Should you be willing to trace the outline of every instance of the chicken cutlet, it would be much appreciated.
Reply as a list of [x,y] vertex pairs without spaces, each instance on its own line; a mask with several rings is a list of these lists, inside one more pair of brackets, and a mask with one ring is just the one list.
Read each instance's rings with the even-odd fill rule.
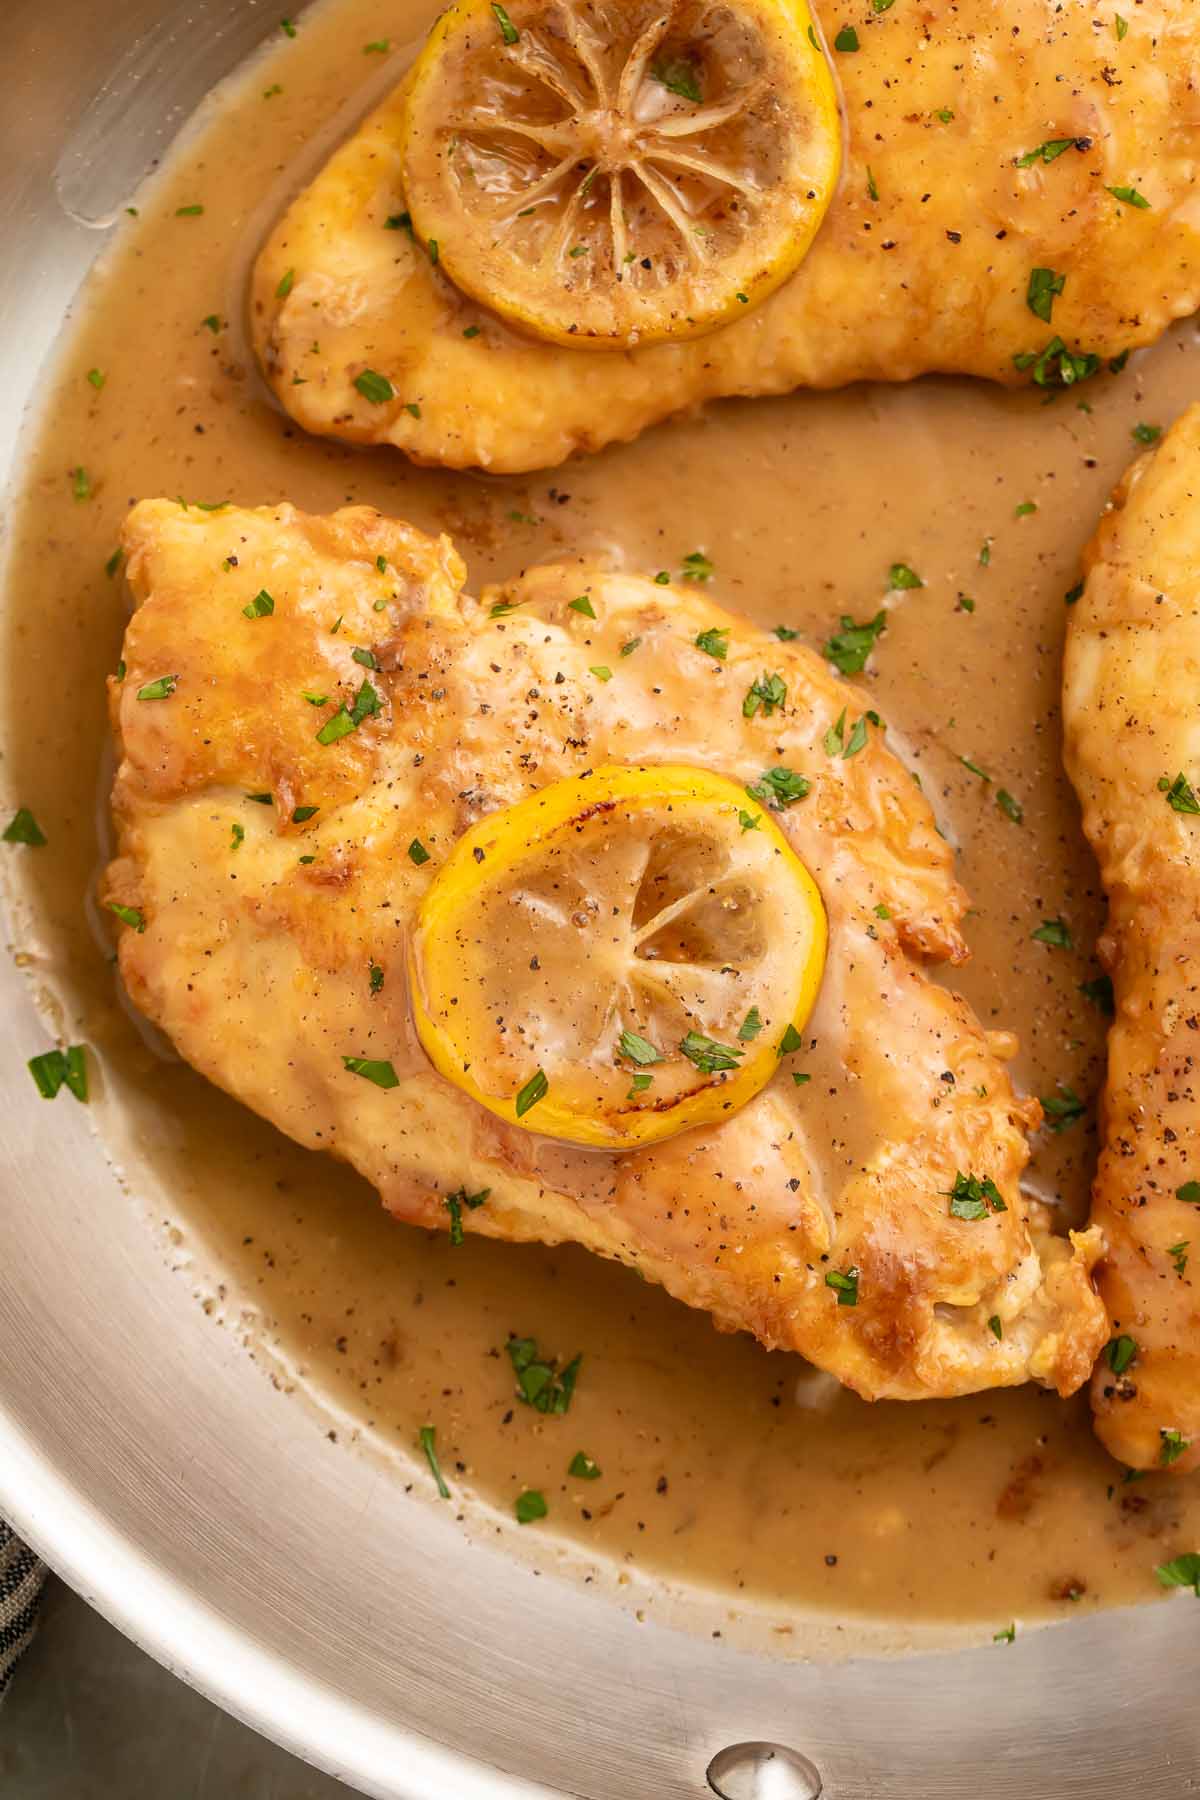
[[1102,1108],[1103,1146],[1093,1192],[1092,1219],[1107,1241],[1099,1285],[1112,1317],[1112,1337],[1094,1376],[1092,1395],[1098,1434],[1114,1456],[1134,1469],[1200,1467],[1200,1144],[1200,729],[1196,695],[1200,653],[1200,408],[1191,408],[1157,447],[1130,468],[1085,556],[1086,582],[1069,618],[1064,681],[1065,762],[1082,804],[1084,829],[1098,859],[1110,910],[1099,951],[1112,979],[1115,1008]]
[[[922,1399],[1035,1380],[1068,1394],[1087,1378],[1108,1326],[1090,1278],[1100,1234],[1055,1235],[1020,1185],[1039,1105],[1016,1096],[1005,1068],[1012,1036],[984,1030],[963,1000],[931,978],[932,965],[963,961],[965,899],[928,803],[863,696],[800,643],[779,641],[688,589],[588,566],[545,567],[474,600],[454,548],[362,506],[311,517],[288,506],[203,512],[160,499],[135,506],[123,534],[135,607],[110,699],[120,759],[112,796],[119,843],[104,889],[120,925],[120,969],[133,1000],[198,1070],[304,1145],[338,1154],[368,1177],[396,1218],[452,1235],[579,1244],[626,1264],[727,1328],[802,1354],[865,1396]],[[574,782],[596,797],[567,821],[575,835],[609,820],[612,856],[628,870],[634,916],[651,885],[647,980],[688,964],[672,994],[687,1063],[665,1041],[662,1012],[600,1056],[575,1046],[608,950],[612,911],[575,876],[524,882],[520,907],[493,907],[482,948],[461,924],[463,906],[504,887],[494,859],[544,842],[526,816]],[[473,1032],[499,1056],[556,1030],[579,1080],[601,1092],[617,1059],[633,1106],[675,1105],[674,1082],[693,1077],[684,1129],[622,1151],[582,1147],[544,1113],[561,1087],[517,1056],[507,1083],[529,1074],[512,1107],[484,1091],[491,1069],[462,1050]],[[712,875],[672,800],[655,845],[637,847],[630,792],[680,781],[719,817],[729,873]],[[443,1012],[466,1069],[426,1055],[436,973],[422,950],[446,893],[459,911],[441,946],[466,972]],[[805,956],[829,934],[817,1003],[800,1031],[766,1015],[778,990],[793,1008],[801,913],[811,921]],[[768,972],[740,1030],[710,1037],[720,980],[742,981],[750,964]],[[800,896],[794,917],[752,906],[754,884]],[[557,978],[548,983],[532,942],[552,945]],[[766,1045],[770,1069],[735,1085]]]
[[[250,323],[259,361],[281,404],[304,429],[359,444],[392,444],[420,463],[515,472],[553,466],[573,452],[629,439],[677,410],[720,396],[773,394],[871,379],[901,381],[935,370],[1054,388],[1090,377],[1200,305],[1200,239],[1193,173],[1200,147],[1200,12],[1187,0],[1144,0],[1125,19],[1095,0],[946,0],[859,9],[853,26],[822,0],[817,7],[840,89],[846,148],[840,184],[801,266],[761,304],[730,282],[735,320],[692,340],[587,352],[536,338],[504,321],[497,288],[475,300],[447,275],[449,251],[415,225],[405,184],[406,83],[373,112],[294,201],[262,250],[252,280]],[[522,0],[510,45],[484,7],[500,53],[518,58],[542,15],[585,5],[596,40],[621,22],[598,0]],[[481,194],[512,172],[516,139],[481,154],[477,185]],[[686,72],[673,78],[673,103],[683,115],[703,91]],[[563,240],[560,273],[583,267],[593,246]],[[686,198],[659,183],[661,204],[678,216]],[[579,192],[605,170],[602,154],[583,174]],[[503,87],[506,124],[517,118],[517,99]],[[671,68],[648,81],[657,105]],[[543,137],[561,121],[529,123]]]

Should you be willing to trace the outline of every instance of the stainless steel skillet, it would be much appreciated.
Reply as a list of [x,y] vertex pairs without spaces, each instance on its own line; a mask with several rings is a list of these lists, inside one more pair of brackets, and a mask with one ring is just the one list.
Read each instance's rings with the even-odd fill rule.
[[[729,1800],[862,1800],[1111,1799],[1178,1800],[1200,1786],[1200,1721],[1194,1699],[1200,1612],[1187,1601],[1093,1618],[962,1654],[828,1663],[768,1660],[630,1616],[557,1578],[465,1541],[452,1520],[414,1501],[368,1459],[333,1453],[305,1410],[282,1400],[226,1334],[216,1333],[164,1262],[139,1208],[117,1182],[80,1109],[40,1106],[23,1063],[47,1042],[24,977],[6,958],[0,984],[7,1025],[0,1063],[0,1507],[76,1587],[161,1660],[243,1718],[369,1793],[421,1800],[517,1800],[518,1796],[578,1795],[590,1800],[697,1800],[709,1770]],[[20,423],[83,275],[106,240],[63,208],[96,219],[113,212],[201,95],[278,23],[274,10],[253,0],[6,0],[7,76],[0,115],[0,474],[8,482],[20,454]],[[781,1745],[801,1761],[730,1746]],[[37,925],[17,920],[9,940],[25,945]]]

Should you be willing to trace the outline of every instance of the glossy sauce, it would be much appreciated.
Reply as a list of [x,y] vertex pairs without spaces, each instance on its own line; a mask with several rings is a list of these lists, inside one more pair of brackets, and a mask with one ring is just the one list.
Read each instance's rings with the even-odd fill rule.
[[[51,840],[46,850],[13,852],[31,910],[21,947],[70,1036],[95,1046],[96,1119],[135,1196],[169,1193],[162,1240],[206,1304],[284,1384],[306,1389],[326,1414],[322,1428],[413,1458],[410,1480],[428,1487],[415,1436],[432,1421],[449,1481],[507,1514],[522,1487],[543,1489],[551,1516],[528,1532],[568,1533],[597,1566],[662,1577],[702,1630],[752,1617],[779,1647],[806,1647],[803,1617],[968,1625],[976,1638],[1018,1620],[1155,1596],[1154,1564],[1200,1543],[1200,1489],[1154,1477],[1130,1486],[1092,1440],[1084,1399],[1067,1404],[1034,1388],[948,1403],[865,1405],[795,1359],[767,1353],[579,1250],[517,1249],[469,1237],[463,1248],[390,1222],[365,1184],[343,1167],[300,1151],[152,1043],[118,995],[93,896],[109,771],[102,677],[117,663],[128,599],[106,568],[125,509],[143,495],[297,505],[318,512],[361,501],[455,537],[475,586],[578,551],[654,572],[700,547],[714,561],[713,596],[769,625],[786,623],[820,645],[843,612],[862,622],[884,605],[890,565],[908,563],[925,584],[888,597],[889,622],[865,682],[913,757],[974,901],[972,964],[955,977],[986,1023],[1019,1032],[1018,1082],[1034,1093],[1094,1095],[1102,1077],[1103,1017],[1083,994],[1102,908],[1059,757],[1058,689],[1066,591],[1108,490],[1136,449],[1133,425],[1166,423],[1200,381],[1200,348],[1189,325],[1126,368],[1053,401],[950,381],[720,405],[593,459],[521,481],[418,471],[391,452],[360,453],[306,438],[271,405],[247,351],[241,320],[246,269],[273,217],[404,63],[403,37],[420,35],[432,7],[331,0],[218,95],[126,220],[89,287],[25,448],[25,476],[14,512],[5,669],[9,716],[25,720],[8,762],[7,798],[32,808]],[[1096,1145],[1090,1116],[1037,1142],[1029,1184],[1072,1224],[1083,1218]],[[517,1403],[504,1342],[514,1332],[584,1364],[567,1418],[544,1419]],[[1073,949],[1031,940],[1041,921],[1063,918]],[[600,1480],[567,1479],[567,1462],[581,1448],[601,1466]],[[1016,798],[1020,824],[996,804],[1000,787]],[[827,1130],[852,1134],[853,1118],[829,1116]],[[391,32],[391,58],[363,49]]]

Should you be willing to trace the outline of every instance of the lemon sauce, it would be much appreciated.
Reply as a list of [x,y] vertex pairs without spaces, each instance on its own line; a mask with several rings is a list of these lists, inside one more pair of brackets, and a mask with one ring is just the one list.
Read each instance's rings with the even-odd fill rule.
[[[1154,1565],[1200,1541],[1200,1503],[1194,1480],[1128,1483],[1092,1439],[1086,1404],[1027,1389],[950,1402],[866,1405],[798,1361],[765,1351],[582,1250],[508,1246],[399,1227],[351,1172],[292,1145],[172,1057],[131,1018],[89,921],[108,781],[104,678],[115,667],[128,606],[114,552],[127,507],[150,494],[253,505],[285,498],[318,513],[356,500],[455,538],[475,590],[542,562],[575,559],[694,577],[721,603],[822,646],[884,613],[864,686],[922,783],[972,898],[971,963],[951,976],[987,1026],[1017,1031],[1024,1091],[1080,1096],[1081,1117],[1037,1136],[1028,1182],[1067,1225],[1083,1218],[1096,1150],[1090,1103],[1101,1081],[1105,1017],[1095,1002],[1101,897],[1061,766],[1058,702],[1065,597],[1108,491],[1136,450],[1135,427],[1165,425],[1200,378],[1200,352],[1188,325],[1087,392],[1085,402],[942,381],[713,406],[600,456],[522,480],[447,474],[305,436],[276,409],[257,374],[243,328],[246,273],[268,229],[330,148],[330,130],[348,131],[434,19],[433,6],[330,0],[225,92],[138,205],[80,302],[72,337],[44,395],[11,519],[15,591],[7,608],[9,714],[27,719],[7,764],[7,799],[33,809],[49,844],[15,851],[35,914],[40,972],[98,1061],[101,1127],[134,1148],[122,1160],[136,1200],[158,1184],[172,1196],[162,1242],[199,1299],[279,1381],[315,1395],[337,1435],[399,1448],[435,1500],[417,1434],[433,1422],[446,1483],[511,1511],[521,1491],[544,1492],[549,1514],[524,1529],[567,1537],[590,1557],[687,1593],[703,1630],[729,1632],[731,1615],[755,1614],[780,1650],[802,1648],[804,1616],[966,1624],[981,1639],[1017,1621],[1154,1597]],[[569,1411],[555,1415],[521,1403],[506,1343],[515,1336],[562,1368],[582,1353]],[[856,1108],[846,1085],[812,1083],[812,1129],[852,1142]],[[1034,938],[1047,919],[1065,924],[1058,944]],[[579,1454],[600,1474],[568,1473]]]

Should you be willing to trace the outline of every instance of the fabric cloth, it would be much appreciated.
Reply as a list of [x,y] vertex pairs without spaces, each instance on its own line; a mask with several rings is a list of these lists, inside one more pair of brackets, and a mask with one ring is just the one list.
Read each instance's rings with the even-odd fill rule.
[[36,1627],[39,1598],[46,1574],[45,1566],[0,1518],[0,1700],[3,1696],[18,1661],[31,1641]]

